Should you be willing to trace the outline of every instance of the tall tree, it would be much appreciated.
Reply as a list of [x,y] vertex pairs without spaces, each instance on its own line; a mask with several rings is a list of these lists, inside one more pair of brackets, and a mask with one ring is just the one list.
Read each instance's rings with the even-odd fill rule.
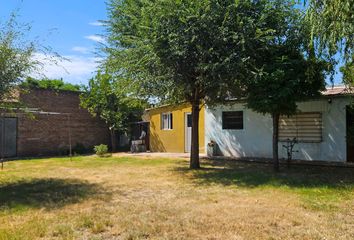
[[[198,122],[201,103],[206,103],[210,105],[222,102],[231,97],[240,95],[244,88],[241,83],[259,71],[255,63],[258,58],[258,51],[262,50],[273,30],[270,28],[276,23],[270,22],[266,7],[269,1],[263,0],[256,1],[248,0],[241,1],[229,0],[156,0],[152,1],[140,0],[110,0],[109,5],[109,19],[106,23],[108,30],[108,41],[109,45],[105,50],[108,57],[105,65],[114,73],[132,81],[142,94],[149,94],[160,99],[172,102],[188,101],[192,106],[192,145],[190,163],[190,168],[200,168],[199,159]],[[267,15],[269,21],[263,21]]]
[[7,22],[0,22],[0,101],[6,99],[11,93],[12,89],[32,71],[36,70],[40,64],[40,62],[34,59],[33,55],[36,51],[38,46],[35,42],[26,40],[26,34],[30,29],[29,27],[16,23],[16,14],[13,14]]
[[124,81],[114,81],[114,79],[109,73],[103,73],[99,71],[90,81],[84,92],[80,97],[81,101],[81,106],[87,109],[93,116],[97,116],[105,121],[109,127],[111,134],[111,139],[112,151],[116,152],[116,137],[115,133],[117,130],[123,132],[127,130],[130,123],[139,120],[143,111],[144,103],[141,99],[131,97],[124,86],[120,83]]
[[275,170],[279,170],[278,147],[279,119],[281,115],[291,115],[296,113],[297,109],[296,101],[302,101],[320,94],[320,90],[323,90],[325,86],[325,71],[328,67],[328,64],[317,56],[313,48],[308,48],[309,44],[309,31],[307,26],[302,20],[303,13],[290,1],[274,1],[269,3],[266,11],[268,16],[262,20],[268,22],[272,25],[272,33],[263,49],[258,52],[260,61],[257,62],[258,68],[262,70],[255,77],[250,77],[246,84],[246,90],[247,94],[246,99],[248,107],[258,112],[271,115],[273,124],[273,157]]
[[317,42],[316,46],[321,51],[326,51],[331,56],[333,56],[339,52],[345,61],[345,65],[340,69],[344,74],[344,82],[352,86],[354,85],[354,29],[354,0],[309,0],[304,2],[309,3],[306,18],[311,26],[312,38]]

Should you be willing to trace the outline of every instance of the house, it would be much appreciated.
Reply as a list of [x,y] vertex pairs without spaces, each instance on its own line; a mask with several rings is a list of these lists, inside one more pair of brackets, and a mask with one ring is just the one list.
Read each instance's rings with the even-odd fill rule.
[[[294,148],[293,159],[344,162],[354,162],[354,146],[351,142],[350,133],[354,134],[354,113],[350,108],[352,92],[341,86],[328,89],[319,98],[298,103],[298,113],[292,116],[282,116],[280,120],[279,139],[279,156],[287,159],[287,151],[285,147],[289,141],[296,140]],[[239,158],[272,158],[272,120],[270,116],[257,113],[247,108],[243,100],[236,100],[224,105],[219,105],[211,107],[206,106],[201,109],[199,128],[200,152],[205,153],[208,143],[215,141],[218,155]],[[147,110],[147,119],[150,123],[150,149],[154,152],[190,152],[191,107],[187,104],[164,106]]]
[[97,118],[92,117],[88,111],[80,107],[79,92],[57,90],[35,89],[28,91],[20,91],[16,100],[18,105],[10,111],[2,109],[0,113],[0,152],[6,157],[23,157],[32,156],[65,155],[69,153],[70,144],[74,152],[81,152],[87,150],[92,150],[94,145],[103,144],[109,145],[110,141],[110,134],[108,128],[104,122]]
[[[354,127],[354,115],[349,106],[352,100],[350,96],[353,94],[344,87],[338,86],[327,90],[317,99],[298,103],[298,113],[292,116],[282,116],[279,123],[279,156],[282,158],[287,158],[287,150],[283,147],[286,142],[295,138],[297,142],[294,147],[293,159],[304,160],[332,161],[341,162],[354,162],[354,144],[350,143],[349,133]],[[220,105],[215,108],[206,107],[205,114],[205,143],[212,141],[216,142],[219,154],[223,156],[229,156],[237,158],[272,158],[272,120],[269,115],[263,115],[255,112],[245,107],[245,103],[241,101],[235,101],[228,105]]]
[[[191,130],[192,124],[191,109],[191,105],[187,103],[185,103],[178,105],[170,105],[147,109],[143,119],[150,122],[149,140],[150,142],[150,151],[155,152],[170,152],[177,153],[190,152],[191,144]],[[200,111],[199,130],[199,137],[200,151],[201,153],[205,152],[204,136],[204,115],[205,109],[203,106]]]

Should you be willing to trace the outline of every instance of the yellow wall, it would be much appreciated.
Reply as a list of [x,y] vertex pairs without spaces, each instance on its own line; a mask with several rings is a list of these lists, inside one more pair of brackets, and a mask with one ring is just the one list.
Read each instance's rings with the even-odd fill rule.
[[[150,150],[153,152],[168,152],[181,153],[185,152],[185,113],[191,113],[191,108],[190,104],[182,104],[175,106],[166,106],[148,110],[145,116],[146,120],[150,121]],[[199,147],[201,153],[205,153],[204,138],[204,114],[205,110],[203,106],[200,111],[199,128]],[[168,113],[171,112],[173,116],[173,130],[161,130],[161,113]]]

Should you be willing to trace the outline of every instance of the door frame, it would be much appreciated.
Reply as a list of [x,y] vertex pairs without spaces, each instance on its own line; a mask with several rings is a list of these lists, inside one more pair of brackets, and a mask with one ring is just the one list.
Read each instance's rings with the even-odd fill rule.
[[[190,153],[191,149],[191,144],[188,149],[187,143],[188,145],[188,118],[189,114],[191,117],[192,113],[190,112],[186,112],[184,115],[184,130],[185,134],[184,141],[184,152],[186,153]],[[190,140],[192,136],[190,134]]]
[[[0,116],[0,121],[2,121],[2,129],[0,129],[0,133],[1,131],[2,133],[0,141],[0,159],[2,157],[4,157],[4,159],[9,158],[14,158],[18,156],[18,137],[19,119],[16,115],[15,117],[9,116]],[[12,156],[2,156],[3,152],[1,152],[1,151],[5,151],[5,138],[6,133],[5,128],[6,130],[5,121],[7,119],[14,119],[15,121],[16,126],[15,131],[16,131],[15,134],[15,154]]]
[[[348,128],[354,128],[354,124],[351,124],[350,118],[354,118],[354,108],[353,110],[350,106],[346,106],[346,128],[345,132],[346,140],[346,162],[354,162],[353,156],[354,157],[353,153],[349,153],[354,150],[351,150],[354,146],[353,147],[354,144],[351,145],[349,138],[348,140],[348,136],[350,129]],[[352,138],[351,136],[350,138]],[[351,160],[350,158],[351,156]]]

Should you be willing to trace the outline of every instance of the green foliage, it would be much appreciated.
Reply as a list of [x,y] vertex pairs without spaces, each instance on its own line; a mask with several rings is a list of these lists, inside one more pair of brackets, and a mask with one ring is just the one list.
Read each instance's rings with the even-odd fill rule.
[[102,73],[99,71],[94,78],[89,81],[88,87],[84,88],[84,92],[80,97],[82,106],[87,109],[93,116],[97,116],[104,120],[109,125],[110,129],[124,131],[128,129],[129,123],[140,120],[144,107],[144,101],[140,99],[132,97],[127,91],[127,89],[122,85],[123,81],[116,81],[111,75],[106,73]]
[[41,79],[36,79],[31,77],[27,77],[25,81],[20,84],[21,87],[32,89],[31,88],[47,89],[56,90],[78,91],[80,91],[82,87],[82,86],[74,84],[64,82],[63,79],[45,79],[47,78]]
[[36,70],[40,63],[32,58],[33,54],[37,51],[38,44],[35,42],[26,40],[28,32],[30,31],[30,27],[16,22],[16,17],[14,13],[7,22],[0,22],[0,82],[1,80],[0,89],[0,100],[6,98],[13,88],[29,73]]
[[345,63],[341,70],[343,73],[344,82],[352,86],[354,83],[354,69],[353,65],[354,49],[354,0],[310,0],[306,18],[311,27],[312,38],[316,40],[319,51],[326,52],[333,57],[339,52],[344,57]]
[[153,1],[137,0],[126,0],[122,1],[110,0],[108,28],[110,47],[105,49],[108,54],[107,65],[110,71],[132,80],[141,93],[156,97],[163,102],[174,102],[185,101],[192,102],[203,100],[209,104],[224,101],[227,97],[239,95],[242,88],[241,82],[259,71],[254,64],[260,50],[268,40],[268,36],[272,34],[271,24],[275,24],[268,18],[265,22],[265,13],[268,1],[240,1],[228,0],[224,1],[212,0],[159,0]]
[[343,74],[343,79],[344,83],[349,84],[352,88],[354,85],[354,60],[352,56],[352,58],[349,62],[349,59],[346,64],[340,68],[340,70]]
[[296,111],[295,101],[317,94],[324,86],[323,77],[323,69],[329,66],[315,58],[314,52],[306,48],[309,44],[309,30],[301,20],[303,12],[296,8],[294,1],[267,0],[255,1],[222,1],[214,0],[192,1],[156,0],[158,1],[130,0],[121,1],[111,0],[108,25],[110,47],[106,48],[108,54],[107,65],[109,69],[117,74],[126,76],[139,86],[138,90],[145,91],[164,101],[176,102],[185,100],[192,103],[199,99],[210,105],[221,102],[230,97],[238,97],[245,94],[250,98],[249,106],[259,112],[268,113],[276,111],[290,113]]
[[100,144],[102,145],[98,145],[94,147],[94,150],[97,156],[98,155],[99,157],[103,157],[107,155],[108,151],[108,146],[104,144]]
[[343,51],[346,58],[348,59],[352,58],[354,47],[354,13],[354,1],[350,0],[310,0],[307,15],[307,20],[311,23],[313,37],[318,37],[320,49],[328,49],[332,55],[337,53],[338,50]]
[[292,1],[275,1],[274,5],[269,3],[267,9],[264,14],[265,18],[264,21],[269,22],[273,33],[268,36],[269,41],[263,44],[263,49],[257,52],[259,59],[256,63],[261,71],[254,77],[250,77],[246,84],[247,96],[247,103],[249,107],[258,112],[266,114],[285,114],[290,115],[295,113],[297,109],[296,102],[304,100],[308,98],[318,96],[325,86],[325,71],[330,66],[325,62],[317,57],[312,47],[308,48],[309,42],[309,32],[306,25],[302,20],[302,12],[296,8]]

